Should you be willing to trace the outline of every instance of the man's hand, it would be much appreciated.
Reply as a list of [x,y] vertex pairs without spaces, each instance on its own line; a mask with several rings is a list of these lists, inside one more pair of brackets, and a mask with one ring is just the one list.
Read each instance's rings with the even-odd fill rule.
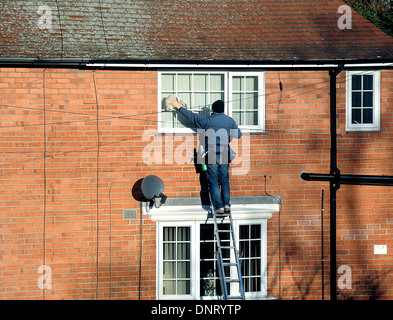
[[181,105],[176,99],[170,104],[177,109],[178,109],[182,106]]

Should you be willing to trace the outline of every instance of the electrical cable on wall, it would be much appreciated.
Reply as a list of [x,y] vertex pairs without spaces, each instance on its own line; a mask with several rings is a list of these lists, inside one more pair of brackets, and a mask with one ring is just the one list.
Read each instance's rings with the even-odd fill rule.
[[[47,186],[46,167],[46,103],[45,80],[45,73],[46,69],[44,69],[42,74],[43,80],[43,120],[44,124],[43,129],[43,141],[44,148],[43,155],[43,188],[44,192],[43,197],[43,266],[46,266],[46,208]],[[43,296],[43,300],[45,300],[45,287],[44,285],[42,290]]]
[[96,128],[97,142],[96,165],[96,256],[96,299],[98,299],[98,294],[99,264],[99,182],[100,160],[100,142],[99,119],[99,110],[98,97],[96,85],[95,74],[95,70],[92,73],[92,78],[94,87],[96,106]]
[[[281,299],[281,205],[279,205],[278,220],[278,248],[279,256],[278,254],[279,268],[279,276],[278,285],[279,297],[277,298]],[[283,92],[283,84],[281,80],[280,73],[281,72],[278,72],[279,84],[280,93],[279,100],[277,106],[277,134],[279,134],[279,120],[280,108]],[[280,142],[280,138],[277,139],[278,146],[277,155],[276,166],[276,170],[278,174],[279,172],[279,162]],[[279,194],[281,193],[280,188],[280,183],[276,184],[278,185]]]

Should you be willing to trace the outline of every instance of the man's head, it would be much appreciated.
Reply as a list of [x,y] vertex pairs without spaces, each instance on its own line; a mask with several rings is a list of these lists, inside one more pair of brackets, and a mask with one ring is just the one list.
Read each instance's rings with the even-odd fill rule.
[[212,104],[212,108],[213,112],[222,113],[224,112],[224,102],[222,100],[218,100],[216,101]]

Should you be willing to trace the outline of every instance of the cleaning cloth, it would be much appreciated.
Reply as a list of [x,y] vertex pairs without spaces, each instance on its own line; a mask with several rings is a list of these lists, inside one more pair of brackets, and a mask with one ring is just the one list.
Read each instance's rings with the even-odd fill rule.
[[187,104],[183,102],[184,101],[178,99],[177,97],[173,95],[169,95],[165,100],[165,106],[167,111],[170,111],[174,109],[174,108],[171,103],[175,100],[177,100],[180,104],[182,107],[187,108]]

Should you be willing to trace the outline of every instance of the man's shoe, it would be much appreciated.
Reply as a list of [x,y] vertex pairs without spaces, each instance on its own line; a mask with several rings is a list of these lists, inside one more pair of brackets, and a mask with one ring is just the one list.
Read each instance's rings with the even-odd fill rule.
[[227,214],[231,213],[230,212],[230,206],[229,205],[225,205],[224,208],[224,212]]
[[223,213],[224,215],[225,210],[224,212],[224,208],[220,208],[216,210],[216,214],[222,215]]

